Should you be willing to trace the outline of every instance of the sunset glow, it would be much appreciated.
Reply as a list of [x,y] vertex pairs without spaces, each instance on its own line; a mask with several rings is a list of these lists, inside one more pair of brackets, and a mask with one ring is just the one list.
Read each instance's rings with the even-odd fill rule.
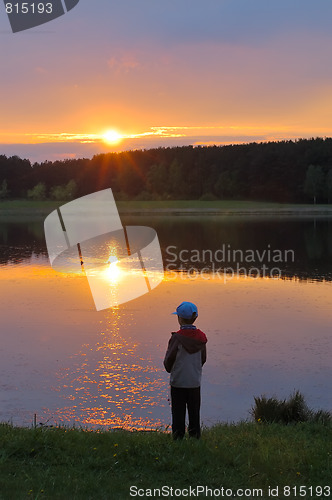
[[[304,0],[301,4],[301,16],[295,6],[284,0],[269,3],[265,9],[255,0],[246,11],[241,2],[212,2],[209,8],[197,0],[179,5],[175,25],[171,5],[164,3],[162,16],[157,5],[141,4],[138,12],[119,2],[115,5],[104,0],[95,7],[93,3],[80,4],[76,14],[62,19],[50,33],[43,34],[46,42],[41,44],[38,37],[16,37],[8,31],[8,19],[3,15],[0,27],[6,38],[6,50],[2,59],[3,78],[0,84],[1,114],[0,133],[1,153],[8,156],[17,155],[32,161],[59,160],[67,158],[89,158],[102,153],[176,146],[221,145],[331,136],[331,92],[332,72],[330,68],[332,37],[329,23],[332,13],[332,3],[318,0],[321,5]],[[81,24],[82,20],[96,29],[93,37],[86,36]]]
[[103,139],[106,143],[111,144],[118,144],[121,140],[123,137],[115,130],[109,130],[103,135]]

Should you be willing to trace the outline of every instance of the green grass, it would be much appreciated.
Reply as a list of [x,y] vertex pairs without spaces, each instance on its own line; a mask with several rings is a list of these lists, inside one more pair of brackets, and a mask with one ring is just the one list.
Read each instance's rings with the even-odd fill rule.
[[262,421],[266,423],[273,423],[277,422],[285,424],[301,422],[315,422],[328,425],[332,423],[332,412],[321,410],[316,411],[309,408],[305,401],[304,397],[299,391],[295,391],[288,399],[281,400],[275,397],[267,398],[264,394],[263,396],[254,398],[255,404],[251,411],[252,416],[256,422]]
[[25,200],[4,200],[0,201],[0,217],[16,216],[17,217],[44,217],[49,214],[53,210],[62,205],[62,203],[57,201],[35,201]]
[[[249,214],[281,214],[279,213],[289,214],[332,213],[332,205],[286,204],[271,202],[240,201],[232,200],[201,201],[197,200],[178,200],[156,201],[136,201],[118,201],[117,205],[120,213],[129,213],[133,214],[138,213],[154,214],[181,213],[194,213]],[[53,210],[67,202],[55,201],[32,201],[31,200],[10,200],[0,201],[0,217],[16,216],[35,217],[44,217]]]
[[[148,209],[154,208],[165,209],[194,209],[203,210],[207,209],[226,210],[224,211],[231,210],[244,211],[272,209],[289,208],[293,209],[296,208],[312,208],[313,205],[281,204],[283,203],[251,201],[229,200],[217,200],[211,201],[189,200],[176,200],[154,201],[136,201],[118,202],[119,208]],[[317,205],[317,207],[322,207],[322,205]]]
[[294,425],[242,423],[234,425],[218,425],[203,431],[201,440],[172,441],[170,434],[159,432],[101,432],[60,428],[42,429],[15,428],[6,424],[0,425],[0,500],[41,499],[97,499],[130,499],[129,488],[133,484],[140,488],[161,488],[164,484],[176,488],[186,488],[190,486],[205,485],[211,488],[258,488],[263,490],[263,498],[268,498],[268,487],[301,486],[312,487],[330,485],[332,473],[332,427],[313,423],[302,423]]
[[15,200],[4,200],[0,201],[0,209],[14,209],[27,208],[42,209],[50,207],[50,208],[60,206],[63,202],[49,200],[41,201],[37,201],[21,199]]

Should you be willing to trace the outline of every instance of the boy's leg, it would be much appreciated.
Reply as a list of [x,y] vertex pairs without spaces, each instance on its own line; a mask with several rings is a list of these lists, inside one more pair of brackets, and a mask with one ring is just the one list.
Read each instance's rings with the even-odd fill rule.
[[185,432],[185,425],[186,403],[186,395],[185,393],[186,389],[171,386],[171,393],[172,415],[172,431],[174,439],[183,439]]
[[188,431],[190,437],[200,438],[201,433],[200,426],[200,405],[201,401],[200,392],[200,387],[188,389],[188,406],[189,424]]

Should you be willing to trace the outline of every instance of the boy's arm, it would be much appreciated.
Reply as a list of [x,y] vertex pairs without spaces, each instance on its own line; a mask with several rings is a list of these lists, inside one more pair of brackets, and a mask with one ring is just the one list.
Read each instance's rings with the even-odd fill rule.
[[173,335],[177,332],[172,332],[172,335],[170,341],[169,339],[168,347],[164,360],[164,366],[167,372],[170,373],[173,365],[175,361],[178,348],[178,341],[175,335]]
[[207,357],[206,345],[204,344],[203,348],[202,348],[201,353],[202,367],[206,361]]

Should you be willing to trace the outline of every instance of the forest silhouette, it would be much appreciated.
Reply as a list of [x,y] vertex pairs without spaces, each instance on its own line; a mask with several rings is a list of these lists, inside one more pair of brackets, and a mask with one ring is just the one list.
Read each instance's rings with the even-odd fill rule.
[[315,138],[285,141],[221,146],[191,146],[160,148],[113,153],[99,154],[90,159],[70,159],[59,161],[47,161],[31,164],[30,160],[12,156],[0,155],[0,199],[13,199],[22,198],[67,200],[111,187],[116,200],[130,200],[134,199],[147,200],[209,200],[224,199],[302,203],[332,203],[332,138]]

